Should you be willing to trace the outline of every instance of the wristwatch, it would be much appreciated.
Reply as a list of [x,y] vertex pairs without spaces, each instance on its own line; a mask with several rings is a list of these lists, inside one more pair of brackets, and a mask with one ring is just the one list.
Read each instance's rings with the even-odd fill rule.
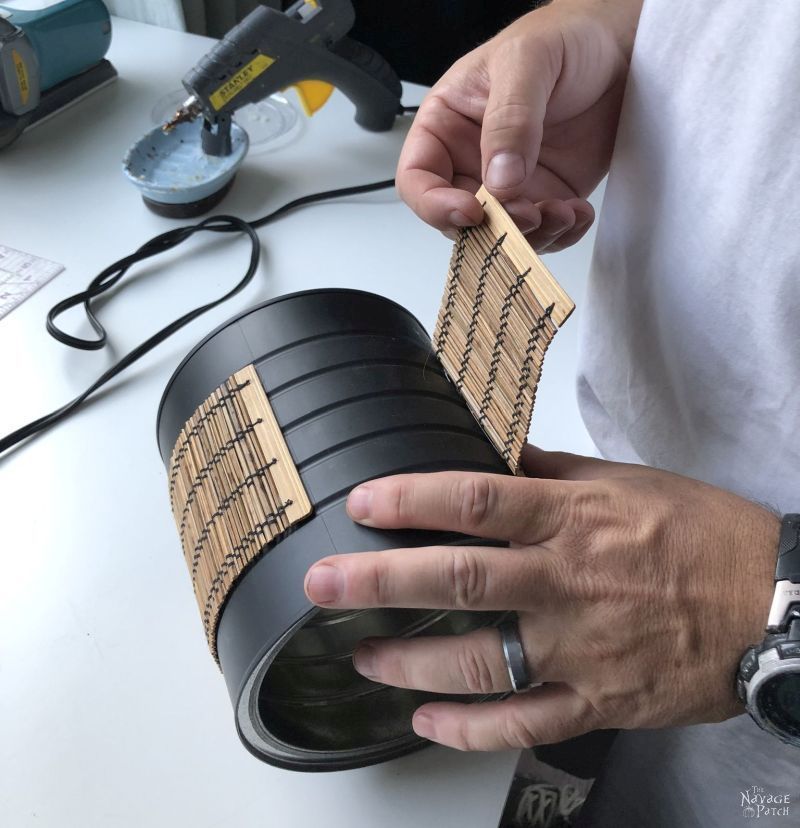
[[736,683],[737,694],[758,725],[787,743],[800,747],[800,514],[786,514],[782,520],[775,580],[775,590],[766,628],[766,636],[760,644],[750,647],[741,660]]

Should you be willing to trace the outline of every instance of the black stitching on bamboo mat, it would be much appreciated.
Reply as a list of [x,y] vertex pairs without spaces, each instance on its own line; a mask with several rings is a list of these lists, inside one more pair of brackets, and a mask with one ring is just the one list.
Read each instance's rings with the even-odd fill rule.
[[[257,479],[266,477],[270,474],[269,469],[277,463],[277,458],[272,458],[265,466],[261,467],[248,475],[222,500],[217,508],[208,519],[194,547],[191,572],[193,583],[196,579],[197,570],[202,551],[203,545],[208,538],[216,520],[224,515],[230,503]],[[285,505],[279,513],[282,514],[285,510]]]
[[[197,473],[190,486],[182,513],[182,517],[179,529],[180,540],[183,544],[186,521],[191,505],[198,490],[203,481],[208,478],[214,468],[228,452],[238,444],[245,440],[248,435],[254,432],[257,426],[264,421],[260,418],[246,426],[243,430],[238,432],[218,449],[202,469]],[[272,462],[278,462],[274,458]]]
[[525,272],[516,276],[516,280],[510,287],[504,299],[499,319],[499,328],[490,363],[487,381],[487,386],[480,407],[478,419],[480,425],[486,418],[486,412],[491,401],[498,369],[502,356],[502,350],[507,332],[513,302],[525,283],[526,278],[532,268],[528,268]]
[[190,430],[186,432],[180,447],[173,456],[170,477],[170,495],[172,495],[179,470],[180,462],[188,450],[192,438],[197,437],[201,428],[205,426],[212,417],[231,400],[235,398],[236,394],[244,388],[250,385],[250,380],[231,388],[226,383],[225,387],[229,390],[214,403],[206,408]]
[[502,455],[505,460],[510,456],[510,448],[517,436],[516,431],[519,426],[522,414],[522,410],[525,403],[524,398],[524,393],[529,383],[533,359],[541,333],[545,330],[555,305],[550,305],[544,312],[533,329],[525,353],[525,357],[520,374],[520,381],[509,427],[507,432]]
[[440,357],[445,346],[452,318],[452,314],[464,257],[466,242],[470,234],[470,228],[463,228],[459,233],[449,277],[445,305],[435,347],[436,357]]
[[499,255],[502,245],[508,235],[504,233],[494,243],[484,258],[479,274],[470,323],[467,331],[465,348],[462,357],[462,362],[457,375],[456,386],[461,391],[470,360],[482,302],[485,295],[485,285],[494,259]]
[[288,507],[292,505],[293,501],[289,499],[259,523],[239,541],[235,547],[223,558],[218,571],[215,577],[210,584],[203,614],[203,618],[207,629],[210,622],[212,604],[215,596],[221,587],[226,572],[237,560],[241,563],[246,563],[242,559],[242,554],[264,529],[277,522],[278,519],[284,515]]

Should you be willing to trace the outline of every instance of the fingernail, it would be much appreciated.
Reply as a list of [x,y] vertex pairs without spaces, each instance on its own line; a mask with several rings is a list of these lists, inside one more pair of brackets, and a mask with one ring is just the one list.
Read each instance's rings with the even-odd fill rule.
[[376,652],[373,646],[367,644],[363,644],[355,650],[353,657],[353,663],[356,670],[364,676],[371,679],[376,678],[375,661],[376,663]]
[[308,576],[306,584],[306,591],[310,599],[317,604],[328,604],[337,602],[342,595],[344,582],[343,576],[336,566],[321,564],[312,568]]
[[348,497],[347,505],[347,509],[351,518],[357,521],[362,521],[368,519],[371,509],[373,493],[369,486],[362,485],[353,490]]
[[515,214],[523,217],[533,209],[533,205],[529,200],[522,198],[516,198],[502,203],[507,212]]
[[450,213],[449,218],[450,223],[457,227],[466,227],[474,224],[475,223],[460,211],[457,210]]
[[539,229],[546,235],[553,235],[558,234],[571,227],[572,226],[569,221],[560,216],[546,215],[543,219],[542,223]]
[[520,198],[506,202],[502,205],[512,217],[524,233],[528,232],[539,227],[541,223],[541,216],[538,210],[529,200]]
[[458,239],[458,235],[457,231],[450,229],[441,231],[443,236],[455,243]]
[[433,720],[431,716],[425,713],[418,713],[414,715],[412,722],[412,726],[417,735],[424,738],[433,739],[435,736],[435,732]]
[[526,173],[525,159],[517,153],[501,152],[492,157],[487,168],[485,183],[492,189],[506,189],[514,187],[520,184],[524,181]]

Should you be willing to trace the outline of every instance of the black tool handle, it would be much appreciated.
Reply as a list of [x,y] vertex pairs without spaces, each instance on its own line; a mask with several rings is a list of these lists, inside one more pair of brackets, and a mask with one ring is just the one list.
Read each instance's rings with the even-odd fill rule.
[[[388,62],[377,52],[368,46],[346,36],[333,46],[332,52],[359,72],[341,72],[342,78],[340,82],[329,81],[352,100],[356,106],[356,122],[365,129],[372,131],[384,131],[392,128],[396,115],[401,111],[402,86],[399,78]],[[384,87],[379,93],[377,86]],[[366,83],[364,78],[369,78],[370,82]],[[352,74],[352,82],[347,75]]]

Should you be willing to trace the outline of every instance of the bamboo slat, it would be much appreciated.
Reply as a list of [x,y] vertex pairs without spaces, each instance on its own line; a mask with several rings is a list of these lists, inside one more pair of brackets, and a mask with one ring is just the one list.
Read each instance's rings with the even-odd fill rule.
[[546,351],[557,331],[574,310],[574,304],[536,254],[499,202],[482,187],[476,196],[484,207],[484,221],[480,226],[461,230],[451,257],[449,272],[433,338],[434,348],[448,375],[458,388],[474,416],[514,474],[519,473],[522,448],[530,427],[537,388]]
[[201,404],[184,426],[174,447],[170,462],[170,496],[172,508],[211,651],[216,659],[216,632],[222,606],[241,572],[287,529],[311,514],[312,506],[254,366],[250,365],[233,375]]

